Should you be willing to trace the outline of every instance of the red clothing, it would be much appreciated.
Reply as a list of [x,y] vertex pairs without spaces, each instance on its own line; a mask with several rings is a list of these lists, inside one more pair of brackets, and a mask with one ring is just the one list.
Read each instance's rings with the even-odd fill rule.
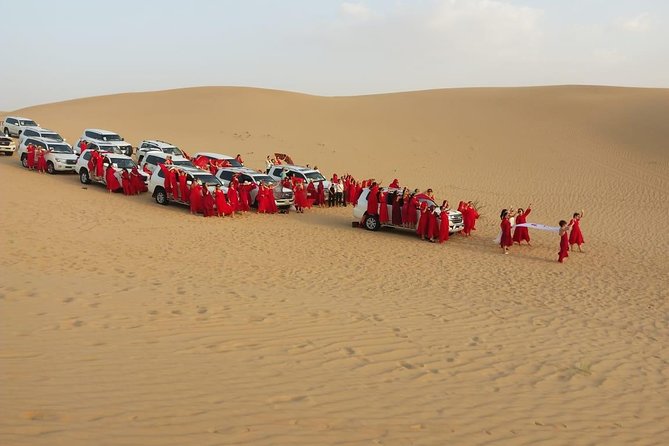
[[237,155],[236,160],[237,161],[241,164],[243,165],[243,160],[241,156],[242,155]]
[[377,198],[378,190],[378,186],[375,186],[371,188],[370,187],[367,199],[368,200],[367,211],[367,215],[378,215],[378,196]]
[[384,191],[380,194],[379,205],[379,221],[383,224],[388,223],[389,221],[389,217],[387,201],[387,195]]
[[190,209],[191,213],[197,213],[202,212],[202,186],[196,183],[192,183],[190,190]]
[[418,219],[417,211],[419,208],[419,202],[415,195],[410,198],[407,211],[406,219],[405,223],[406,223],[412,226],[417,224],[417,217]]
[[113,192],[121,188],[121,186],[116,176],[116,172],[114,168],[110,165],[106,169],[105,179],[107,190]]
[[439,232],[439,243],[443,243],[445,241],[449,240],[450,223],[449,218],[449,211],[445,210],[447,211],[442,211],[441,216],[441,220]]
[[427,237],[431,240],[438,236],[439,232],[439,223],[436,214],[433,212],[428,211],[427,216],[428,214],[427,227]]
[[173,197],[178,197],[178,190],[177,175],[175,169],[168,169],[169,181],[172,191]]
[[124,170],[121,175],[121,181],[124,195],[132,195],[133,193],[131,185],[130,176],[126,170]]
[[569,256],[569,233],[565,231],[565,233],[560,236],[560,250],[558,253],[559,257],[558,258],[558,262],[563,263],[564,258],[565,258]]
[[402,224],[402,208],[400,205],[399,196],[396,196],[395,199],[392,204],[392,211],[391,209],[392,214],[391,217],[393,226],[394,225],[401,226]]
[[307,191],[308,199],[313,200],[311,201],[315,204],[319,204],[317,202],[318,198],[317,193],[315,186],[313,182],[309,182],[306,189]]
[[91,156],[88,161],[87,166],[90,173],[90,175],[101,176],[96,174],[97,158],[99,157],[99,153],[96,151],[91,152]]
[[584,243],[584,239],[582,233],[580,229],[580,219],[573,219],[569,222],[572,226],[569,238],[569,245],[575,244],[580,245]]
[[218,216],[225,215],[227,216],[232,214],[232,209],[227,201],[227,200],[223,191],[219,189],[214,192],[215,196],[214,195],[216,206]]
[[37,170],[40,172],[45,172],[46,170],[46,166],[45,151],[43,150],[39,150],[38,154],[37,163]]
[[179,182],[180,198],[182,202],[189,203],[190,201],[190,194],[188,189],[187,180],[187,175],[183,173],[179,176]]
[[206,186],[202,188],[203,192],[203,213],[204,217],[216,216],[214,208],[215,206],[215,201],[213,196],[210,192]]
[[228,200],[233,212],[235,212],[239,210],[239,198],[238,193],[234,186],[234,182],[231,182],[229,186],[228,193]]
[[513,242],[511,231],[511,224],[508,218],[503,218],[500,225],[502,233],[500,244],[501,248],[512,246]]
[[95,174],[98,177],[102,177],[104,172],[104,157],[99,154],[98,155],[96,159]]
[[326,200],[325,199],[325,193],[324,189],[323,180],[318,183],[317,193],[318,191],[318,203],[316,204],[321,204],[321,205],[325,204]]
[[421,206],[420,216],[416,228],[416,232],[419,237],[424,238],[427,233],[428,219],[428,212],[426,206]]
[[27,147],[27,167],[30,169],[34,169],[35,165],[35,148],[32,144]]
[[164,163],[159,163],[158,165],[161,170],[163,174],[164,180],[164,187],[166,192],[168,196],[173,194],[173,186],[171,181],[170,170]]
[[250,210],[250,206],[251,200],[250,192],[257,187],[255,184],[250,183],[246,184],[243,184],[239,186],[240,209],[242,212],[246,212]]
[[400,187],[398,179],[394,179],[392,183],[390,184],[389,188],[394,188],[396,189]]
[[480,216],[475,209],[467,204],[465,204],[461,212],[463,215],[463,231],[464,235],[471,235],[471,231],[475,229],[475,225],[476,219]]
[[[519,227],[515,226],[513,236],[513,241],[519,243],[522,241],[530,242],[529,232],[527,227]],[[517,215],[516,220],[516,225],[520,224],[527,223],[527,217],[531,211],[531,208],[527,208],[522,214]]]
[[138,194],[141,192],[146,192],[148,189],[144,182],[144,177],[141,175],[136,167],[133,167],[131,174],[131,184],[135,193]]
[[306,190],[300,185],[295,188],[294,195],[294,199],[296,208],[303,208],[308,207],[308,204]]

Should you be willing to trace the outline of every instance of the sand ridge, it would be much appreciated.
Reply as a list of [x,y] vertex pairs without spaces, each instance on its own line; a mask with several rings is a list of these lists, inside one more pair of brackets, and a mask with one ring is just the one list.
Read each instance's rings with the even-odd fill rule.
[[[444,246],[429,245],[396,230],[373,233],[351,228],[351,208],[275,216],[250,215],[224,220],[190,216],[184,207],[160,207],[147,196],[110,195],[93,184],[83,188],[75,176],[34,175],[22,169],[15,158],[0,158],[1,259],[0,440],[3,444],[165,444],[664,444],[669,438],[667,403],[667,233],[669,166],[666,129],[657,116],[668,111],[667,90],[553,86],[548,88],[443,90],[352,98],[325,98],[254,89],[208,88],[90,98],[18,111],[74,140],[85,126],[116,129],[132,142],[158,136],[188,149],[241,153],[250,165],[260,166],[266,154],[281,148],[303,162],[317,163],[326,174],[346,172],[432,188],[452,201],[477,198],[484,210],[473,239],[454,237]],[[532,232],[534,246],[503,256],[491,241],[497,231],[498,207],[527,205],[534,202],[533,220],[551,224],[583,206],[586,254],[572,253],[565,266],[556,263],[556,235]],[[181,126],[186,122],[199,122],[201,130]]]

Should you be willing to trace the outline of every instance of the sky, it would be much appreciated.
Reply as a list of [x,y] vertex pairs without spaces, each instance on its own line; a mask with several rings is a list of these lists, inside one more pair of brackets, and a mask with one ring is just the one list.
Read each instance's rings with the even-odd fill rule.
[[32,105],[97,95],[198,86],[250,86],[333,96],[458,87],[576,84],[652,87],[669,87],[669,1],[663,0],[269,0],[57,0],[0,0],[3,63],[0,72],[0,110],[8,111]]

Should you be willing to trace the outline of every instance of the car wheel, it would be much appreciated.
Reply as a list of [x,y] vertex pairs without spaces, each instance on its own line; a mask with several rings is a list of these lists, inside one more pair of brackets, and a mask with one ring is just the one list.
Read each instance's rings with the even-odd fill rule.
[[21,158],[21,163],[24,168],[28,168],[27,157],[24,153]]
[[82,184],[88,184],[91,182],[90,179],[88,171],[84,168],[85,169],[81,169],[79,176],[80,176],[80,180]]
[[366,229],[372,231],[376,231],[380,229],[380,222],[377,216],[371,215],[372,216],[367,216],[364,222],[364,225]]
[[52,175],[55,174],[55,169],[53,164],[50,160],[47,164],[47,172]]
[[155,199],[158,204],[163,205],[168,205],[169,203],[166,192],[163,188],[160,188],[156,190],[155,195]]

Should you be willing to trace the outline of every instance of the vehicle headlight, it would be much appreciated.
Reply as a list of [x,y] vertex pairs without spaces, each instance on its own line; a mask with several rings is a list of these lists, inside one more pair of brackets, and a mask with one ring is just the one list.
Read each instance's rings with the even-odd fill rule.
[[56,157],[55,160],[60,163],[65,163],[66,161],[65,159]]

